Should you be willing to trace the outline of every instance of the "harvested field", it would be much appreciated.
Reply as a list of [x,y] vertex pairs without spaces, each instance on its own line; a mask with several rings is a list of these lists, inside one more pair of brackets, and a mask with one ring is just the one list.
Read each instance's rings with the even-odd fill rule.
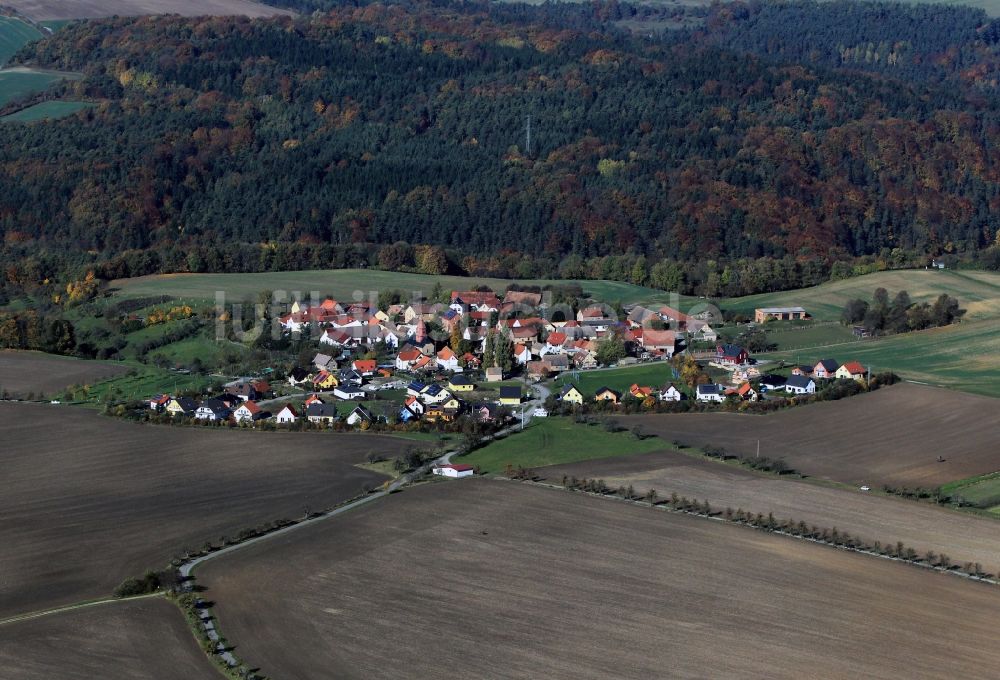
[[876,487],[886,484],[909,487],[929,487],[1000,470],[1000,400],[914,384],[904,383],[847,399],[795,408],[763,416],[725,413],[665,414],[620,417],[620,424],[630,428],[639,424],[649,433],[689,445],[723,447],[729,452],[754,455],[759,438],[762,455],[784,459],[793,469],[814,477]]
[[822,528],[845,531],[870,543],[895,544],[898,540],[924,554],[929,550],[949,556],[954,563],[979,562],[991,573],[1000,573],[1000,522],[923,503],[831,487],[755,473],[739,467],[669,451],[551,466],[536,471],[554,483],[560,483],[563,476],[603,480],[613,488],[632,485],[639,494],[655,488],[661,500],[673,493],[692,499],[707,500],[719,511],[729,507],[766,515],[771,511],[777,519],[792,519]]
[[292,12],[272,7],[250,0],[73,0],[69,3],[65,0],[5,0],[4,5],[35,21],[97,18],[115,16],[134,16],[164,14],[179,14],[183,16],[240,15],[251,17],[264,17],[282,14],[292,14]]
[[476,479],[413,488],[342,516],[205,564],[197,574],[213,602],[222,629],[246,661],[271,676],[293,678],[454,677],[501,678],[746,678],[932,678],[979,675],[1000,661],[994,625],[1000,613],[1000,590],[891,562],[707,520],[516,483]]
[[71,385],[88,384],[127,373],[129,367],[118,364],[106,362],[81,360],[38,352],[10,351],[0,351],[0,390],[5,391],[11,395],[23,397],[29,393],[52,396]]
[[4,403],[0,405],[0,458],[4,485],[0,503],[0,618],[108,594],[126,577],[141,575],[148,568],[163,568],[173,556],[267,521],[301,516],[306,507],[317,511],[359,494],[364,484],[379,485],[386,477],[353,466],[374,450],[391,457],[405,450],[412,443],[390,437],[312,433],[267,433],[140,425],[65,406]]
[[0,626],[0,676],[20,680],[166,680],[218,680],[220,676],[204,653],[199,648],[182,615],[174,605],[160,598],[100,605]]

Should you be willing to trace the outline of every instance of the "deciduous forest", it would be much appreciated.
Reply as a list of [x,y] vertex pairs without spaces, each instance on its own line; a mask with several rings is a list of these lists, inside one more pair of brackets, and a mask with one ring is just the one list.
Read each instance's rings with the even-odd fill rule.
[[149,17],[78,22],[22,49],[13,62],[84,73],[45,96],[89,99],[99,105],[59,122],[0,125],[0,224],[8,288],[22,288],[95,270],[101,278],[173,271],[253,271],[310,267],[364,266],[491,275],[613,278],[684,292],[733,295],[809,285],[864,269],[919,265],[936,256],[995,262],[1000,202],[1000,109],[996,95],[1000,29],[978,9],[846,2],[737,3],[691,9],[693,21],[671,30],[624,30],[622,19],[661,21],[667,11],[612,2],[537,6],[427,0],[354,5],[326,0],[274,0],[303,14],[270,19]]

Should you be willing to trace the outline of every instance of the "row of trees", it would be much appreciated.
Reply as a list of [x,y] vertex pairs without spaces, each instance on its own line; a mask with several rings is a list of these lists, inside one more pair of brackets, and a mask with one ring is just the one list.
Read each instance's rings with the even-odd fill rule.
[[902,290],[890,299],[890,294],[885,288],[879,287],[874,291],[871,303],[858,297],[847,302],[842,313],[842,322],[851,325],[861,325],[871,335],[891,334],[949,325],[961,319],[965,312],[960,306],[958,301],[950,295],[942,293],[931,303],[913,303],[907,291]]

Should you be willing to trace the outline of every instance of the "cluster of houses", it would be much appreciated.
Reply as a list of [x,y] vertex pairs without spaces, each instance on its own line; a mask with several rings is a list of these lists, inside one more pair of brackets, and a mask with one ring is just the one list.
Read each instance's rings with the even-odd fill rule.
[[[628,395],[638,400],[643,401],[647,399],[653,399],[661,401],[682,401],[686,396],[672,383],[668,383],[661,388],[632,384],[627,392],[620,391],[607,387],[601,387],[594,393],[593,402],[603,402],[617,405]],[[583,394],[574,384],[567,384],[562,387],[557,397],[559,401],[574,405],[581,405],[586,401]]]
[[[690,340],[715,341],[717,335],[704,319],[692,317],[666,306],[654,309],[634,305],[623,320],[608,305],[591,305],[569,315],[549,309],[541,293],[507,290],[502,299],[492,291],[452,291],[449,304],[421,302],[394,304],[382,310],[368,301],[343,305],[330,298],[313,307],[293,303],[289,312],[279,318],[281,326],[288,333],[315,332],[322,346],[355,353],[386,349],[395,353],[394,368],[409,372],[458,371],[479,367],[490,330],[507,335],[512,342],[515,361],[531,376],[540,377],[565,371],[597,367],[597,342],[613,333],[621,337],[630,353],[640,359],[670,358]],[[457,331],[470,349],[460,355],[441,338],[436,341],[429,336],[428,327],[440,327],[448,338]]]
[[257,402],[274,395],[270,384],[264,380],[248,378],[241,378],[224,384],[222,394],[199,401],[188,397],[172,396],[168,394],[156,395],[149,400],[148,407],[155,412],[167,414],[176,417],[187,417],[205,421],[224,421],[231,420],[237,423],[252,423],[270,416]]
[[749,380],[736,387],[731,387],[715,384],[698,385],[695,397],[700,401],[711,401],[720,402],[731,397],[749,401],[756,401],[760,395],[772,392],[783,392],[789,395],[807,395],[817,393],[817,380],[851,379],[862,382],[867,379],[868,369],[859,362],[851,361],[842,364],[832,359],[822,359],[814,365],[803,365],[794,367],[788,377],[772,374],[761,375],[757,381],[759,392],[753,388]]

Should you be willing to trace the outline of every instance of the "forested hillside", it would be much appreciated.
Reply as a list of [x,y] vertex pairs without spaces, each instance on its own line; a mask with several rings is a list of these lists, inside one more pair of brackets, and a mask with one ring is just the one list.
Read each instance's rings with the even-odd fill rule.
[[[7,271],[7,285],[27,286],[68,267],[94,266],[104,275],[361,265],[502,275],[615,278],[705,294],[736,294],[818,283],[844,262],[871,267],[900,266],[945,253],[971,257],[997,239],[1000,119],[992,73],[995,54],[992,24],[973,10],[851,3],[723,6],[713,9],[702,28],[652,37],[617,30],[614,21],[628,11],[618,4],[528,7],[440,1],[354,6],[327,2],[329,12],[271,19],[150,17],[83,22],[24,48],[15,61],[85,73],[83,81],[65,86],[101,105],[71,118],[40,125],[0,124],[0,222],[6,258],[28,258],[18,272]],[[444,250],[381,246],[403,240]],[[533,144],[527,149],[525,127],[530,115]],[[314,0],[281,4],[316,8]]]

